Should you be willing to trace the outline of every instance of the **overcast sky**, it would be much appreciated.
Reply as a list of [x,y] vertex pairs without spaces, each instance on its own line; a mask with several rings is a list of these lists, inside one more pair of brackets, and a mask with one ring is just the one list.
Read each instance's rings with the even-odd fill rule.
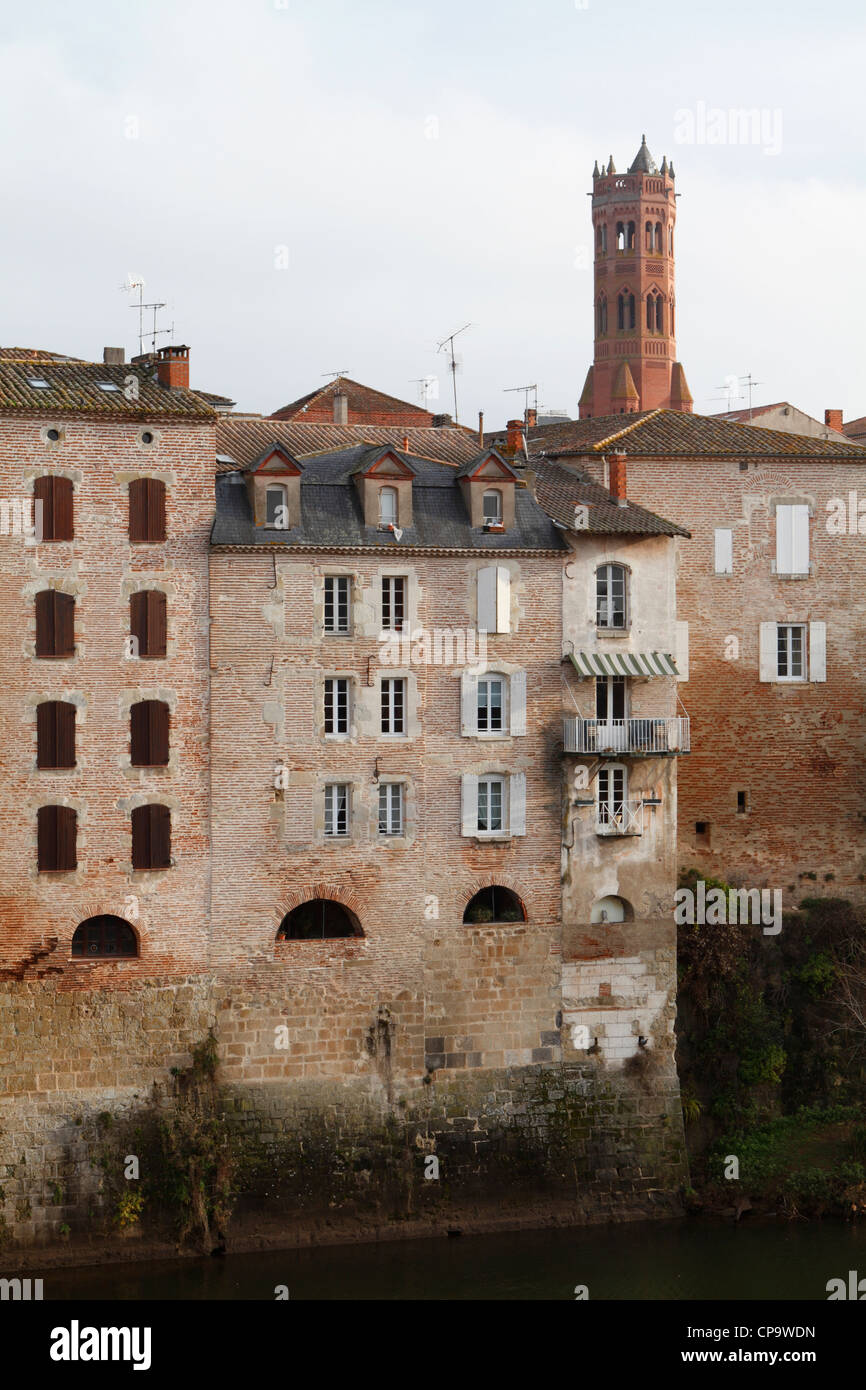
[[[191,347],[193,386],[232,395],[242,408],[268,413],[339,371],[409,400],[420,400],[415,378],[439,376],[439,409],[451,411],[450,380],[436,342],[462,325],[459,418],[473,424],[481,407],[491,428],[523,408],[504,388],[539,383],[539,405],[573,413],[592,353],[590,199],[592,161],[612,155],[619,170],[628,168],[644,130],[654,157],[675,159],[678,192],[677,347],[699,412],[718,412],[725,378],[753,373],[756,402],[786,399],[822,418],[825,406],[842,407],[847,418],[866,413],[863,349],[864,140],[863,75],[866,10],[851,4],[589,0],[437,0],[149,0],[144,6],[105,0],[46,0],[34,7],[0,0],[2,342],[99,359],[106,343],[137,351],[137,316],[121,286],[131,272],[146,279],[146,298],[169,302],[162,322]],[[764,112],[759,138],[744,143],[723,113],[742,107]]]

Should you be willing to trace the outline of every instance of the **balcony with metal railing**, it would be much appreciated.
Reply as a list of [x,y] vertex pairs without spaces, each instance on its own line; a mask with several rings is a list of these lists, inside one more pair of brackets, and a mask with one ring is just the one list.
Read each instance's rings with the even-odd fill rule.
[[596,834],[604,836],[618,836],[641,835],[643,831],[643,822],[644,804],[642,800],[600,801],[596,809]]
[[577,717],[567,717],[564,721],[564,752],[600,756],[674,756],[690,752],[690,720],[687,715],[656,718],[648,717],[621,719],[584,719]]

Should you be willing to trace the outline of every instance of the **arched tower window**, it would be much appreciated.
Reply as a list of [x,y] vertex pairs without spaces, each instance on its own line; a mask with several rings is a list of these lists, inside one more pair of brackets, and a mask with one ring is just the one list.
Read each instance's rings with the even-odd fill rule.
[[602,254],[607,254],[607,224],[601,224],[601,248]]
[[669,226],[668,231],[668,254],[672,256],[674,247],[673,226]]
[[635,250],[636,238],[636,225],[634,221],[629,221],[627,228],[627,249],[631,251]]
[[651,252],[654,248],[654,231],[652,222],[647,221],[645,225],[645,249]]
[[646,326],[648,331],[653,331],[655,322],[654,295],[649,293],[646,300]]
[[654,240],[655,246],[655,250],[661,253],[663,248],[662,224],[658,221],[655,225],[655,236]]
[[661,294],[657,294],[655,302],[655,331],[662,334],[664,330],[663,299]]
[[625,227],[622,222],[617,222],[616,227],[616,247],[617,251],[624,251],[626,248],[625,235],[626,237]]
[[634,329],[635,325],[635,295],[624,289],[618,296],[617,302],[618,310],[617,326],[620,331]]
[[607,301],[606,297],[603,293],[599,299],[596,307],[597,325],[597,336],[603,336],[607,334],[608,329],[607,306]]
[[670,309],[670,332],[672,336],[675,334],[675,304],[672,299]]

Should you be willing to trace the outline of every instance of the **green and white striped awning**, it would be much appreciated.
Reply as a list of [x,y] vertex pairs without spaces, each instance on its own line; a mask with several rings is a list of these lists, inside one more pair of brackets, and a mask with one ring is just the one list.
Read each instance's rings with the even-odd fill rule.
[[672,656],[668,653],[654,652],[637,653],[621,652],[608,653],[580,651],[569,653],[569,658],[580,679],[610,676],[631,676],[642,677],[679,676]]

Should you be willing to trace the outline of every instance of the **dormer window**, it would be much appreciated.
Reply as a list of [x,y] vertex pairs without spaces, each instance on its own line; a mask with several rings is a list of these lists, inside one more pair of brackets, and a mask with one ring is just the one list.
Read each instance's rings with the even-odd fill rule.
[[287,488],[281,484],[269,484],[266,491],[266,527],[276,529],[288,529],[288,507]]
[[502,525],[502,493],[497,490],[484,491],[482,502],[482,512],[484,525]]
[[397,526],[397,488],[390,486],[382,486],[379,491],[379,527]]

